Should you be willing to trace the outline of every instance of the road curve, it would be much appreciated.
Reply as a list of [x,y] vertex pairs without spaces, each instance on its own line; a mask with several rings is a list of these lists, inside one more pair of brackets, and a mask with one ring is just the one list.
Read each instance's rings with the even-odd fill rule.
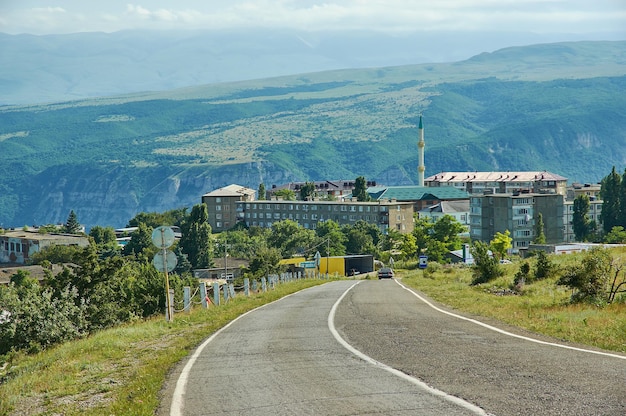
[[[365,281],[348,292],[336,309],[335,324],[338,332],[350,345],[374,359],[415,377],[436,388],[474,403],[492,414],[503,416],[510,415],[609,415],[626,416],[626,355],[599,351],[585,351],[586,347],[563,344],[566,348],[555,346],[556,340],[529,334],[514,328],[499,327],[516,335],[511,336],[462,317],[454,317],[439,305],[440,311],[430,306],[424,297],[419,297],[393,280]],[[534,342],[519,336],[533,337],[543,343]]]
[[[166,386],[159,415],[181,416],[204,415],[419,415],[467,415],[486,414],[480,408],[422,385],[406,376],[400,377],[385,367],[356,356],[337,341],[329,327],[328,317],[337,301],[357,282],[340,280],[302,291],[244,315],[207,340],[180,367]],[[345,331],[346,320],[342,319]]]

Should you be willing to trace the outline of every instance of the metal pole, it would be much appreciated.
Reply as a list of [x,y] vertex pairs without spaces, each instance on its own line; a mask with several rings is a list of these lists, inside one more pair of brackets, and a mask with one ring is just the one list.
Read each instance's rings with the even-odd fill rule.
[[329,254],[330,256],[329,248],[330,238],[327,238],[327,265],[326,274],[326,278],[328,278],[329,274]]
[[163,248],[162,256],[163,258],[163,266],[165,275],[166,291],[166,304],[167,312],[166,317],[169,322],[173,321],[173,311],[171,307],[170,297],[169,295],[170,291],[169,282],[167,263],[167,249],[163,246],[165,246],[165,239],[164,235],[165,233],[165,229],[161,227],[161,245]]

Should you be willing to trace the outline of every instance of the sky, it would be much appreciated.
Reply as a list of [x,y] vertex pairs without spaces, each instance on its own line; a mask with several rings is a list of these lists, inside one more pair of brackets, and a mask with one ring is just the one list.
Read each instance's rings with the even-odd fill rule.
[[0,32],[11,34],[27,33],[36,35],[87,32],[112,32],[130,29],[226,29],[259,28],[294,29],[309,31],[342,30],[376,30],[388,33],[404,33],[416,31],[480,31],[550,33],[586,34],[606,32],[626,40],[626,0],[222,0],[144,0],[137,2],[128,0],[0,0]]

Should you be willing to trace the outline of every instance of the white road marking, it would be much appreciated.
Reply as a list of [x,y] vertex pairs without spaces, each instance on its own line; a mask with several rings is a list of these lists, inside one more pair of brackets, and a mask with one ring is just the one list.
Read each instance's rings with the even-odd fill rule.
[[253,312],[294,295],[296,293],[293,293],[266,304],[262,305],[239,316],[217,331],[207,339],[195,350],[182,370],[175,387],[170,408],[170,416],[183,416],[183,398],[187,386],[189,374],[191,369],[202,352],[207,346],[213,340],[223,331],[240,319]]
[[427,385],[427,384],[420,380],[391,367],[379,362],[356,349],[342,338],[339,334],[334,325],[334,319],[337,307],[346,295],[358,284],[363,281],[358,281],[347,289],[335,303],[331,309],[328,318],[328,325],[329,329],[337,341],[346,349],[361,359],[392,374],[412,383],[418,387],[435,396],[443,398],[443,399],[468,410],[478,415],[489,415],[483,409],[464,400]]
[[619,355],[605,352],[586,349],[550,342],[540,340],[512,333],[487,324],[474,319],[465,317],[451,312],[446,311],[436,306],[410,288],[404,285],[396,279],[394,279],[402,288],[408,291],[430,307],[437,311],[456,318],[470,322],[504,335],[540,344],[552,346],[576,351],[589,353],[626,360],[626,356]]

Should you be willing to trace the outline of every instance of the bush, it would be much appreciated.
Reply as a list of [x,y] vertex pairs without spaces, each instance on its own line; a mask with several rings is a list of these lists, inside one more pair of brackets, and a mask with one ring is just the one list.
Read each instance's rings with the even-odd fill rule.
[[489,246],[481,241],[476,241],[470,249],[474,259],[474,264],[472,267],[472,271],[473,279],[471,284],[474,285],[488,282],[501,276],[505,273],[500,266],[498,260],[489,254]]
[[534,273],[534,279],[539,280],[551,277],[556,273],[557,269],[556,265],[552,262],[547,254],[543,251],[537,251],[537,260]]

